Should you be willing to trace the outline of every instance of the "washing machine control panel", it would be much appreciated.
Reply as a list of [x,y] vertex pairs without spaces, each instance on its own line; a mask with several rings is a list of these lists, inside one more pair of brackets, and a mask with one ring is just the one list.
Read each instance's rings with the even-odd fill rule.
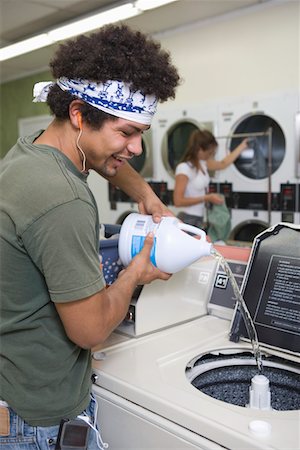
[[[268,210],[268,192],[252,192],[234,191],[233,188],[232,183],[215,183],[211,182],[209,186],[209,192],[218,193],[223,194],[226,200],[227,207],[229,208],[251,210]],[[281,211],[294,212],[299,209],[297,198],[299,197],[299,187],[295,184],[286,183],[281,185],[280,192],[271,192],[271,207],[272,211]]]
[[[218,182],[211,182],[208,189],[210,193],[219,193],[224,195],[226,202],[227,208],[249,211],[269,211],[269,201],[271,211],[277,211],[282,213],[281,221],[294,223],[295,219],[295,212],[300,211],[300,203],[299,196],[300,186],[294,183],[285,182],[280,185],[280,191],[271,193],[269,198],[268,192],[251,192],[234,190],[232,183],[226,182],[216,183]],[[169,206],[173,205],[173,190],[170,190],[167,182],[163,181],[154,181],[150,180],[148,182],[152,189],[165,205]],[[112,184],[108,183],[108,194],[111,210],[116,209],[118,202],[123,202],[134,203],[134,200],[120,189]]]
[[[153,190],[163,203],[167,205],[173,205],[173,191],[168,189],[168,183],[163,181],[158,182],[154,181],[148,181],[148,183]],[[118,187],[108,183],[109,201],[112,209],[116,209],[116,202],[123,202],[134,203],[134,200],[130,197]]]
[[280,195],[280,210],[283,211],[296,211],[296,184],[281,184]]
[[[228,277],[221,264],[219,264],[217,268],[212,291],[208,306],[208,313],[217,317],[230,320],[232,318],[234,309],[236,304],[236,300],[233,288]],[[237,284],[240,289],[241,287],[247,264],[247,261],[227,260],[230,268]]]

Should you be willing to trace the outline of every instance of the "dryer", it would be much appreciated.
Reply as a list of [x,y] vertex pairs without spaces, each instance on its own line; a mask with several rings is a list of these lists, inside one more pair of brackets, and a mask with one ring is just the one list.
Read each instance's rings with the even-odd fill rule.
[[200,101],[198,105],[177,106],[166,106],[160,105],[152,124],[153,134],[154,172],[154,180],[167,182],[167,187],[170,192],[170,203],[172,203],[172,192],[174,188],[175,173],[175,169],[185,151],[190,134],[197,129],[207,129],[214,133],[217,119],[217,105],[213,103],[202,103]]
[[[113,450],[152,449],[201,449],[260,450],[281,449],[298,450],[300,430],[300,331],[297,316],[299,312],[299,280],[300,260],[299,256],[300,228],[286,224],[279,224],[257,236],[250,256],[245,249],[224,247],[222,251],[225,257],[231,259],[233,272],[243,280],[241,290],[259,332],[264,369],[273,379],[271,408],[249,407],[247,393],[252,385],[244,377],[245,366],[251,372],[257,370],[250,343],[241,336],[246,336],[238,309],[233,314],[233,299],[226,274],[217,263],[213,271],[213,261],[201,260],[180,273],[173,275],[170,289],[162,290],[153,284],[153,306],[149,298],[140,304],[148,305],[144,320],[152,316],[152,331],[148,329],[132,337],[131,332],[114,333],[105,347],[94,352],[93,368],[94,378],[93,392],[100,405],[99,412],[99,424],[102,428],[103,439],[108,441]],[[174,298],[177,315],[173,325],[164,318],[159,329],[155,328],[155,318],[160,318],[159,303],[163,306],[166,292],[169,298]],[[186,304],[195,309],[193,317],[188,318]],[[198,290],[200,294],[196,300],[194,293]],[[279,383],[276,374],[284,381]],[[182,321],[178,320],[182,312]]]
[[[228,151],[232,151],[241,141],[245,137],[249,137],[252,142],[248,149],[243,152],[236,162],[224,170],[215,173],[213,180],[219,191],[225,194],[232,213],[232,228],[231,239],[239,239],[252,241],[255,235],[270,225],[287,218],[281,214],[289,211],[291,223],[295,221],[296,217],[297,164],[298,156],[296,146],[296,134],[295,119],[299,106],[299,93],[280,93],[269,96],[260,96],[224,102],[219,108],[217,137],[219,144],[218,159],[222,159]],[[294,201],[287,206],[286,200],[291,195]]]

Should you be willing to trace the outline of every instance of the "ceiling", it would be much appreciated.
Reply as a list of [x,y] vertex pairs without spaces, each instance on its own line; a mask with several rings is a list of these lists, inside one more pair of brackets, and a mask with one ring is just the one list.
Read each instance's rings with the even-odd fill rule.
[[[125,1],[107,0],[0,0],[0,15],[1,19],[0,36],[0,46],[2,47],[27,38],[68,22],[107,8],[111,6],[118,6]],[[175,28],[210,19],[239,10],[255,6],[261,3],[275,0],[179,0],[173,3],[157,8],[125,21],[129,25],[136,29],[155,35]],[[52,45],[8,60],[1,63],[1,82],[18,78],[47,69],[49,60],[56,46]]]

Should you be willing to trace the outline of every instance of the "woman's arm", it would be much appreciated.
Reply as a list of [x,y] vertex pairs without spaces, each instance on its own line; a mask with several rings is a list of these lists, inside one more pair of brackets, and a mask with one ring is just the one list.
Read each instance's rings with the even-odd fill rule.
[[231,152],[224,158],[221,160],[217,160],[211,159],[207,160],[207,167],[209,171],[222,170],[226,168],[231,164],[239,157],[242,152],[242,151],[246,149],[248,145],[248,139],[246,138]]

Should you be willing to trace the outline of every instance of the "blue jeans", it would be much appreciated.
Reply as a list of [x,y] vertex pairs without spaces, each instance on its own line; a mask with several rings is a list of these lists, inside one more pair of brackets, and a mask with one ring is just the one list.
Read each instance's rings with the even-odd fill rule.
[[[0,450],[54,450],[55,448],[59,425],[47,427],[34,427],[29,425],[22,419],[9,407],[10,415],[10,436],[0,436]],[[95,431],[90,428],[89,433],[88,450],[99,450],[99,446],[97,444],[97,435]],[[94,418],[96,401],[92,397],[89,405],[85,411],[94,424]]]

